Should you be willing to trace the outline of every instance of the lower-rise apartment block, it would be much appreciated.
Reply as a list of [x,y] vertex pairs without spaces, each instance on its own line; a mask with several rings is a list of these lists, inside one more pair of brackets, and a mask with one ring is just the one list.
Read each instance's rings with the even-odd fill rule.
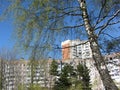
[[29,60],[19,60],[9,61],[1,60],[1,64],[2,62],[1,66],[2,68],[0,69],[1,73],[0,77],[1,75],[2,79],[1,77],[2,84],[1,82],[2,88],[1,86],[2,90],[18,90],[18,87],[21,86],[21,87],[24,86],[27,88],[29,87],[31,83],[39,85],[42,87],[50,87],[50,83],[49,79],[50,81],[49,69],[50,65],[49,60],[43,60],[35,61],[34,64],[35,64],[33,68],[32,69],[31,64]]
[[114,54],[106,55],[105,59],[106,59],[107,66],[109,73],[111,76],[111,77],[119,88],[120,88],[120,53],[112,53]]

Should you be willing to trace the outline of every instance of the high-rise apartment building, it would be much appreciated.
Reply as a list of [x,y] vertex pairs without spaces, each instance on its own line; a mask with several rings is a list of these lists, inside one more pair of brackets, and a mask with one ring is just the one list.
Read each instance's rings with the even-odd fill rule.
[[63,42],[62,41],[61,47],[62,45],[62,60],[65,60],[63,61],[71,59],[77,59],[75,58],[79,59],[77,58],[81,59],[85,59],[92,58],[92,52],[90,47],[90,43],[89,42],[85,40],[86,41],[82,41],[78,39],[76,40],[67,40]]

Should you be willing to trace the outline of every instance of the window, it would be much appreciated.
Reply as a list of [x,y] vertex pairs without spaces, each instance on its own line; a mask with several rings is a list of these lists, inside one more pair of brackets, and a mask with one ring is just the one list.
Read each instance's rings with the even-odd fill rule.
[[119,76],[118,72],[117,74],[116,72],[115,76]]
[[109,59],[112,60],[114,58],[110,57]]
[[90,52],[86,52],[86,56],[89,56],[90,54]]

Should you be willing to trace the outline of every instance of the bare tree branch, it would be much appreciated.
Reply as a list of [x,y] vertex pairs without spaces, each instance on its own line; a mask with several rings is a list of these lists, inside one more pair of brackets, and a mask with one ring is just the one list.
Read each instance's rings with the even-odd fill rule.
[[100,34],[106,35],[114,39],[116,39],[111,35],[107,33],[103,32]]
[[120,23],[120,20],[118,20],[118,21],[110,23],[107,25],[112,25]]
[[55,19],[60,18],[66,16],[64,15],[76,16],[82,16],[82,14],[78,13],[80,14],[76,13],[73,12],[75,12],[79,10],[80,9],[75,9],[73,10],[68,12],[66,11],[62,11],[62,15],[54,16],[49,17],[49,19],[52,19],[57,18]]
[[59,30],[72,28],[78,28],[82,26],[84,26],[84,24],[79,24],[81,25],[71,26],[67,26],[59,28],[49,28],[52,30]]
[[101,19],[100,20],[101,14],[105,6],[106,2],[106,0],[103,2],[105,3],[103,3],[99,13],[98,18],[96,22],[95,26],[104,19],[107,15],[105,16]]
[[88,43],[90,41],[86,41],[86,42],[78,44],[72,46],[62,47],[64,48],[57,47],[55,48],[54,46],[54,49],[63,49],[70,48],[82,45]]
[[108,20],[105,24],[96,28],[95,29],[95,30],[100,29],[99,34],[98,32],[98,37],[104,29],[109,25],[111,25],[115,23],[110,23],[120,12],[120,8],[117,12],[116,10],[116,13],[110,18]]

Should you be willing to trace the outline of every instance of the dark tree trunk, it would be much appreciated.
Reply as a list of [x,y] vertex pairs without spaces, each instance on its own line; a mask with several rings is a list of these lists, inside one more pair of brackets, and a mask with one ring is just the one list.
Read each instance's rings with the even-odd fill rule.
[[[101,77],[101,79],[105,88],[105,90],[118,90],[117,86],[115,84],[111,78],[111,76],[110,76],[107,68],[105,64],[105,62],[102,56],[98,45],[97,38],[94,32],[94,27],[93,29],[90,23],[87,11],[86,2],[85,0],[78,0],[80,4],[80,7],[82,11],[82,15],[84,22],[87,34],[88,34],[90,45],[92,51],[92,55],[95,62],[95,65]],[[105,66],[105,68],[104,69],[100,66]]]

